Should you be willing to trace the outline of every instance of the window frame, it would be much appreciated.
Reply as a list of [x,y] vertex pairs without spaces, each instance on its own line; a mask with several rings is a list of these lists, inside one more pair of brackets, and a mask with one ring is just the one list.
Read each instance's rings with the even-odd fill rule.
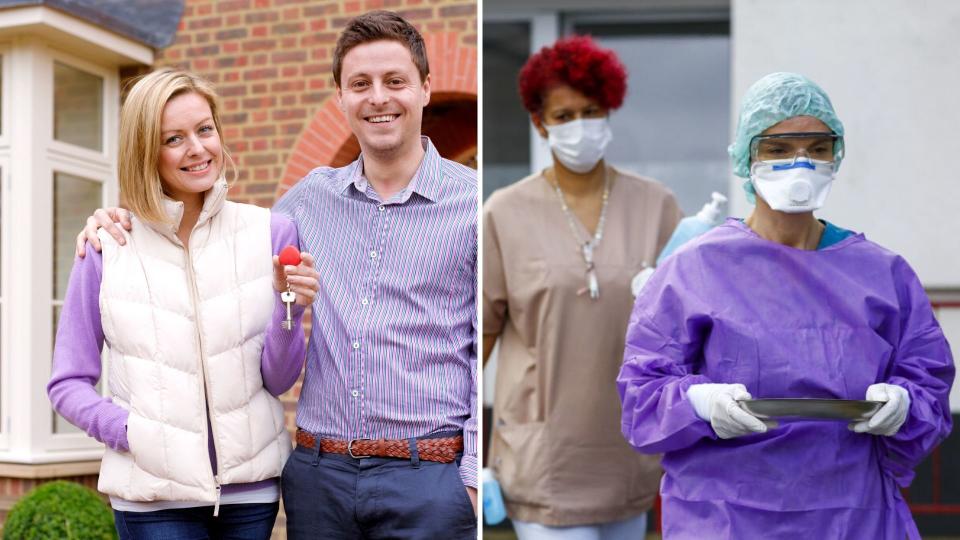
[[0,300],[0,354],[0,449],[10,447],[10,423],[7,419],[10,392],[5,390],[10,380],[9,362],[11,333],[8,329],[9,297],[8,292],[10,263],[6,254],[9,248],[10,228],[6,223],[9,219],[11,171],[11,142],[9,133],[12,66],[9,42],[0,42]]
[[[547,12],[524,11],[501,13],[485,13],[481,24],[514,23],[523,23],[529,25],[530,37],[530,47],[529,54],[533,54],[542,48],[555,42],[561,35],[562,12],[556,10]],[[552,164],[552,154],[549,146],[541,136],[532,123],[528,122],[529,126],[528,137],[530,152],[530,173],[542,170]],[[477,110],[481,117],[482,124],[483,109]]]
[[[33,464],[79,462],[100,459],[104,446],[84,433],[54,434],[53,410],[44,389],[51,375],[53,344],[53,216],[54,172],[62,172],[101,183],[100,206],[115,204],[118,199],[116,172],[120,84],[119,67],[95,63],[60,50],[41,37],[18,39],[9,48],[10,62],[4,62],[5,81],[17,76],[17,85],[9,84],[4,100],[8,103],[15,99],[23,105],[16,110],[9,107],[7,141],[9,147],[0,147],[0,159],[6,159],[7,168],[2,174],[2,248],[30,264],[16,264],[0,253],[3,282],[4,303],[0,308],[0,408],[0,464]],[[96,151],[53,139],[54,69],[55,61],[93,74],[103,79],[101,118],[103,151]],[[11,233],[14,225],[19,230],[30,230],[28,235]],[[12,199],[27,202],[13,206]],[[105,393],[108,386],[103,382],[100,392]],[[14,320],[12,306],[18,306]]]
[[10,110],[10,82],[12,79],[12,64],[9,53],[10,47],[7,42],[0,42],[0,85],[3,89],[0,89],[0,153],[9,152],[10,148],[9,124]]
[[[54,49],[50,49],[49,69],[50,101],[51,122],[47,126],[47,141],[49,152],[67,157],[71,157],[95,164],[111,160],[111,156],[116,153],[116,132],[108,127],[109,110],[112,101],[119,100],[118,73],[112,73],[103,67]],[[54,68],[57,62],[81,71],[100,77],[103,81],[101,96],[102,107],[101,114],[101,132],[102,150],[98,151],[62,141],[56,140],[53,127],[54,109],[53,99],[55,94]],[[116,92],[111,91],[111,79],[117,84]]]
[[9,286],[10,267],[11,263],[6,255],[8,251],[11,226],[6,226],[10,214],[9,210],[10,206],[11,160],[9,155],[0,151],[0,297],[2,301],[0,305],[0,416],[3,420],[0,424],[0,448],[8,448],[10,444],[10,423],[8,419],[8,412],[10,408],[10,393],[7,389],[11,376],[8,359],[10,358],[10,339],[12,335],[9,329],[9,297],[7,293]]
[[[50,232],[47,236],[47,266],[50,270],[50,278],[49,282],[50,300],[47,306],[47,327],[37,329],[39,334],[45,334],[48,350],[46,355],[41,345],[39,355],[50,359],[49,365],[52,370],[54,326],[53,321],[53,310],[58,304],[62,307],[62,300],[54,299],[53,274],[53,250],[52,239],[54,214],[53,216],[54,176],[58,173],[67,174],[100,184],[101,194],[99,203],[101,207],[107,205],[110,171],[103,170],[99,179],[92,171],[91,167],[56,158],[52,158],[47,161],[46,175],[49,179],[50,185]],[[48,451],[60,452],[74,450],[90,450],[104,446],[83,432],[58,434],[54,432],[53,411],[51,405],[47,419],[48,425],[48,439],[41,444]],[[101,354],[102,369],[101,374],[101,396],[106,396],[108,385],[106,355],[102,349]],[[46,379],[50,378],[49,372]]]
[[[52,243],[53,169],[104,182],[103,204],[116,205],[118,198],[116,170],[119,115],[120,67],[129,65],[154,66],[157,51],[141,41],[115,33],[108,27],[44,6],[29,5],[2,10],[0,18],[0,52],[3,56],[0,143],[0,192],[3,198],[0,207],[0,272],[3,303],[0,307],[0,448],[0,476],[16,478],[43,478],[96,473],[104,447],[85,435],[55,436],[52,432],[52,408],[44,390],[50,376],[52,343],[52,299]],[[53,103],[54,63],[58,61],[102,78],[102,147],[95,151],[53,139]]]
[[[49,226],[39,260],[34,261],[49,271],[47,282],[48,297],[46,323],[34,328],[35,334],[46,336],[46,340],[40,342],[39,357],[48,358],[46,380],[50,378],[53,354],[53,310],[59,301],[54,297],[53,276],[53,213],[54,175],[59,172],[83,178],[101,184],[100,206],[104,207],[119,197],[116,176],[116,146],[119,118],[119,75],[97,65],[55,49],[51,49],[44,66],[49,78],[49,98],[47,102],[51,119],[41,136],[47,146],[43,165],[39,169],[38,178],[45,178],[49,185],[46,196],[41,199]],[[54,109],[54,71],[56,62],[99,76],[103,79],[101,121],[103,148],[100,152],[54,139],[53,125]],[[83,432],[58,434],[54,430],[52,405],[47,408],[45,436],[40,439],[40,447],[45,451],[58,453],[63,457],[88,458],[91,451],[102,452],[103,445]],[[107,395],[107,367],[104,362],[101,375],[101,395]],[[102,363],[107,356],[101,353]]]

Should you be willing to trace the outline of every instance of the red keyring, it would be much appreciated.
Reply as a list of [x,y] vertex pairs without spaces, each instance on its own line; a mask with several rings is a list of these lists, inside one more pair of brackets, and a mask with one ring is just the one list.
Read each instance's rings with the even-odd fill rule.
[[279,254],[279,261],[281,265],[288,266],[298,266],[301,262],[300,251],[295,246],[289,245],[283,248]]

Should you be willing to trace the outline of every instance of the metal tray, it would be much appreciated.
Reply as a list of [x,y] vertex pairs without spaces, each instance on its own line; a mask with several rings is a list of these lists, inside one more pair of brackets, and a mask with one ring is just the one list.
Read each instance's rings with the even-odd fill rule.
[[884,402],[859,400],[826,399],[804,398],[780,398],[772,399],[738,400],[738,402],[744,410],[759,418],[782,418],[786,417],[856,421],[868,419],[882,407]]

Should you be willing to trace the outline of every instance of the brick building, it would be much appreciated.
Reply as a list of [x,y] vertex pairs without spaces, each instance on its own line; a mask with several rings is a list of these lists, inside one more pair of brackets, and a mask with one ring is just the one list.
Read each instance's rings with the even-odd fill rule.
[[[307,172],[318,165],[342,166],[356,158],[360,150],[336,104],[331,68],[333,48],[341,26],[353,16],[372,9],[396,10],[420,29],[427,44],[433,95],[423,117],[423,129],[444,156],[475,167],[477,140],[477,8],[475,0],[188,0],[184,1],[132,0],[119,10],[116,3],[93,0],[0,0],[0,235],[0,441],[0,514],[34,485],[55,478],[69,478],[95,487],[101,446],[52,413],[43,388],[49,378],[52,339],[72,261],[73,239],[85,216],[96,207],[117,204],[116,143],[120,95],[125,81],[154,67],[173,65],[194,71],[214,82],[223,98],[223,139],[238,166],[238,180],[231,189],[230,199],[268,207]],[[299,383],[284,397],[288,426],[292,429]],[[33,240],[14,233],[25,225],[34,231]],[[15,265],[10,255],[30,263]]]
[[360,149],[336,105],[331,68],[333,47],[340,28],[352,17],[370,9],[393,9],[418,26],[426,41],[431,70],[432,99],[424,115],[424,132],[432,138],[443,156],[465,163],[474,163],[476,152],[476,103],[477,91],[476,4],[471,0],[386,0],[344,1],[250,0],[206,1],[187,1],[175,43],[161,52],[155,65],[175,65],[200,73],[215,83],[224,99],[224,137],[240,168],[239,181],[230,194],[234,200],[267,206],[308,171],[321,164],[340,167],[356,158]]

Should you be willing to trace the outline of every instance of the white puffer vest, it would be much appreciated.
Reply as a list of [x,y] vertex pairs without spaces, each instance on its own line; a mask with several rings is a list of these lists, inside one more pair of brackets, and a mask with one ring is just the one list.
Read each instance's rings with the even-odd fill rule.
[[[189,254],[174,234],[184,212],[182,203],[166,200],[166,211],[174,220],[172,225],[149,224],[136,219],[123,247],[102,231],[103,259],[100,305],[105,342],[108,348],[109,386],[113,402],[129,411],[127,430],[130,452],[119,452],[107,448],[102,462],[98,490],[131,501],[181,500],[216,503],[220,484],[251,482],[279,476],[290,451],[290,438],[285,429],[282,404],[264,389],[260,372],[265,329],[271,317],[276,295],[272,285],[272,258],[269,210],[225,201],[226,183],[220,181],[206,195],[203,209],[190,238]],[[218,473],[215,478],[208,458],[207,409],[217,456]]]

